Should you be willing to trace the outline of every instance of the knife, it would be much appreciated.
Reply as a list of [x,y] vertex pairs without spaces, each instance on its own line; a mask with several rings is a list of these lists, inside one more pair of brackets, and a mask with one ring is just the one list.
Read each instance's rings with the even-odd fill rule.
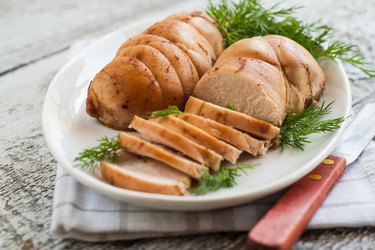
[[311,172],[293,185],[253,228],[248,234],[247,245],[247,249],[275,249],[282,250],[291,249],[294,244],[303,232],[314,214],[323,202],[336,182],[342,174],[347,164],[350,164],[356,160],[367,145],[375,135],[375,102],[365,106],[357,116],[351,116],[342,138],[340,141],[339,146],[335,148],[333,155],[329,156]]

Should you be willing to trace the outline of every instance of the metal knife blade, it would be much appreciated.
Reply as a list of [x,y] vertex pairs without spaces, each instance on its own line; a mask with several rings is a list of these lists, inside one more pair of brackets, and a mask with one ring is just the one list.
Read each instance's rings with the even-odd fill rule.
[[332,153],[333,155],[340,156],[346,159],[348,165],[355,161],[363,151],[369,142],[371,141],[375,134],[375,103],[371,103],[366,105],[360,112],[349,121],[349,124],[344,133],[342,138],[337,146]]

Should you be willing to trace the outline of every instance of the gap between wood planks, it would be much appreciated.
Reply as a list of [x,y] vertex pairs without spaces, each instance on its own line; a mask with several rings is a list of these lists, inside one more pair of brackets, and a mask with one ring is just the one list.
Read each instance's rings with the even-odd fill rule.
[[31,64],[50,57],[65,51],[69,49],[70,45],[69,45],[67,46],[66,46],[61,49],[55,51],[47,55],[44,55],[35,59],[32,60],[26,63],[22,63],[14,67],[9,69],[2,72],[0,72],[0,77],[1,77],[7,74],[22,68]]
[[[175,2],[171,0],[167,1],[161,0],[139,3],[128,1],[111,2],[112,4],[104,4],[100,1],[94,1],[88,0],[79,4],[67,0],[68,8],[62,8],[59,3],[51,4],[47,6],[43,0],[34,7],[26,2],[17,4],[21,5],[23,4],[29,7],[18,10],[14,10],[8,15],[0,17],[0,26],[4,26],[5,30],[3,35],[11,34],[12,36],[4,42],[1,43],[0,54],[2,54],[0,64],[0,76],[2,76],[60,52],[64,51],[76,40],[81,38],[98,37],[112,30],[115,30],[129,23],[149,17],[150,11],[161,12],[179,5],[182,1]],[[89,15],[83,15],[83,19],[77,23],[81,14],[87,14],[90,10]],[[102,21],[99,22],[92,18],[94,14]],[[37,25],[38,29],[34,35],[33,31],[34,25]],[[12,29],[12,25],[15,25],[15,30]],[[64,3],[62,7],[67,7]],[[53,27],[56,23],[57,27]]]

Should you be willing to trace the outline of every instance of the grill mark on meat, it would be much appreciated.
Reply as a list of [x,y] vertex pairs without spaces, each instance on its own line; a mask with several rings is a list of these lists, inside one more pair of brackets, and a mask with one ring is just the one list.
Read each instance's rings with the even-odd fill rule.
[[[198,45],[206,55],[208,55],[208,51],[199,43],[197,43]],[[212,59],[211,58],[211,60],[212,60]]]
[[270,131],[271,127],[271,125],[260,120],[256,120],[255,123],[257,123],[258,126],[262,133],[266,133],[265,134]]

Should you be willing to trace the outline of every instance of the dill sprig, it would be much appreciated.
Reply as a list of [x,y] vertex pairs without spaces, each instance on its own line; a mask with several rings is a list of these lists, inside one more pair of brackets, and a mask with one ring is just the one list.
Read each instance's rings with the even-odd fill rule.
[[236,106],[232,103],[227,103],[225,106],[225,108],[232,110],[237,111],[237,110]]
[[172,106],[168,106],[168,108],[152,112],[149,118],[156,118],[166,116],[172,114],[183,114],[186,112],[181,111],[177,106],[173,105]]
[[245,169],[253,168],[256,165],[252,164],[239,164],[234,167],[226,167],[222,166],[217,174],[210,174],[208,171],[204,173],[202,179],[198,183],[196,187],[191,189],[190,193],[197,195],[203,195],[209,192],[217,190],[221,188],[227,188],[232,187],[237,184],[236,181],[237,177],[239,177],[241,172],[246,174]]
[[339,128],[344,120],[344,118],[342,117],[326,120],[320,120],[330,112],[333,102],[332,102],[327,105],[323,103],[320,107],[313,104],[309,105],[306,109],[299,113],[292,113],[294,112],[288,114],[280,129],[281,138],[280,143],[281,148],[283,149],[287,146],[289,146],[303,150],[306,143],[311,143],[307,136],[314,133],[323,133],[332,132]]
[[257,36],[262,36],[270,34],[275,34],[288,37],[305,47],[315,58],[326,57],[330,59],[334,59],[338,58],[353,65],[370,77],[375,77],[375,70],[366,68],[368,64],[360,53],[357,46],[351,45],[337,41],[329,42],[332,38],[333,28],[326,25],[322,25],[320,20],[312,23],[306,23],[293,16],[296,11],[302,7],[294,6],[287,8],[281,8],[278,3],[268,8],[262,7],[262,0],[241,0],[237,2],[225,0],[220,0],[222,1],[216,4],[210,1],[206,11],[216,22],[219,28],[225,35],[225,46],[228,46],[241,39]]
[[118,136],[110,138],[110,137],[105,136],[98,140],[100,145],[85,150],[80,153],[74,160],[77,164],[74,166],[91,171],[95,169],[98,165],[98,162],[102,160],[107,160],[111,162],[116,162],[118,155],[118,151],[122,148],[118,141]]

